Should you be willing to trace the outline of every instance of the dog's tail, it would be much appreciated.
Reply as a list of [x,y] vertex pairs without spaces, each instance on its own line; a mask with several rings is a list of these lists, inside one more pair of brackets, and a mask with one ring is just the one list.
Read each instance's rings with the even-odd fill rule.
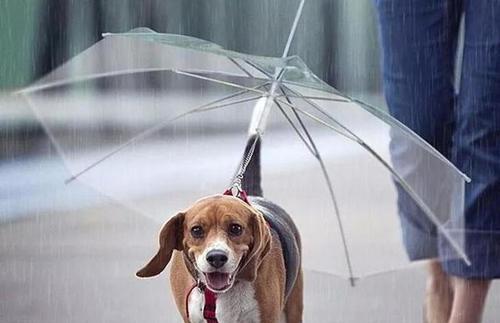
[[245,159],[251,152],[253,147],[253,153],[250,158],[250,160],[243,176],[241,185],[243,190],[245,190],[248,195],[254,196],[258,196],[262,197],[263,195],[261,184],[261,158],[260,153],[261,143],[261,139],[260,135],[256,134],[251,134],[248,138],[243,157]]

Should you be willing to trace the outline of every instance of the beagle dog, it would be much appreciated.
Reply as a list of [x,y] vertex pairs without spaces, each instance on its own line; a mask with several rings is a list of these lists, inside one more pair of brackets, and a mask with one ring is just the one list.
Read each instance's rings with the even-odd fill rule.
[[[214,195],[199,200],[186,210],[177,214],[165,223],[159,234],[159,249],[155,256],[141,269],[137,272],[137,277],[150,277],[160,274],[170,261],[170,278],[171,287],[176,304],[184,322],[197,323],[235,323],[273,323],[278,322],[297,323],[302,322],[303,302],[303,275],[301,267],[301,250],[299,233],[291,218],[282,208],[260,196],[250,196],[247,200],[228,195]],[[254,195],[261,195],[260,182],[260,141],[253,155],[246,174],[251,180],[242,183],[243,188]]]

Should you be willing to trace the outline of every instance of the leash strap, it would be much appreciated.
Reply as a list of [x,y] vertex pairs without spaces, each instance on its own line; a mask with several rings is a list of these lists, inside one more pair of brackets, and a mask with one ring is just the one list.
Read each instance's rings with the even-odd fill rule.
[[226,195],[230,195],[239,198],[248,204],[250,204],[247,197],[247,193],[242,189],[242,181],[245,174],[247,168],[254,154],[256,146],[261,137],[260,132],[257,132],[249,149],[244,155],[237,172],[234,177],[230,188],[226,190],[223,194]]

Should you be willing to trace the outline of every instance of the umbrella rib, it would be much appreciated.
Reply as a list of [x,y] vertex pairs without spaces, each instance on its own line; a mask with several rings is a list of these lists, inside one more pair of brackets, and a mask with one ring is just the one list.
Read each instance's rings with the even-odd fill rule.
[[442,228],[442,225],[432,211],[418,195],[400,175],[379,155],[368,145],[363,141],[361,139],[360,145],[365,149],[373,156],[395,177],[397,181],[412,198],[438,229],[455,251],[464,261],[469,267],[471,263],[469,258],[462,249],[455,241],[448,232]]
[[[353,136],[355,141],[382,164],[391,174],[427,216],[443,235],[457,253],[464,261],[467,265],[471,264],[468,257],[459,245],[458,245],[447,231],[443,229],[439,220],[433,212],[403,178],[375,151],[358,136],[349,129],[341,124],[334,118],[315,105],[314,103],[307,100],[303,100],[312,106],[317,109],[325,115],[333,122]],[[295,106],[294,109],[301,110]]]
[[303,134],[300,131],[281,105],[279,102],[275,101],[275,103],[283,115],[299,137],[306,146],[307,148],[315,158],[316,156],[317,158],[316,154],[313,149],[307,141]]
[[[313,154],[316,158],[319,153],[317,150],[315,145],[304,124],[297,114],[292,108],[291,110],[299,122],[301,126],[301,127],[306,134],[309,139],[310,143],[311,146],[308,145],[308,147],[312,154]],[[307,142],[300,131],[298,129],[291,119],[285,112],[285,111],[277,101],[275,101],[275,103],[280,109],[294,129],[304,142],[305,143],[307,144]],[[288,103],[292,105],[293,104],[289,97],[285,94],[283,87],[279,84],[280,91],[282,92],[286,99]]]
[[[168,124],[188,115],[195,113],[208,111],[232,105],[239,104],[255,100],[261,97],[259,96],[239,100],[222,104],[213,105],[248,92],[247,90],[243,90],[225,97],[213,101],[199,106],[176,116],[175,117],[161,122],[155,126],[138,134],[111,151],[99,159],[66,180],[65,183],[68,184],[98,165],[121,151],[132,144],[148,137],[160,130]],[[257,86],[260,87],[266,84]]]
[[286,80],[282,83],[301,87],[304,88],[319,91],[330,93],[338,95],[347,99],[351,99],[348,97],[343,93],[332,87],[326,83],[320,83],[319,82],[320,86],[309,83],[298,81],[288,80]]
[[[344,94],[336,94],[346,99],[348,101],[342,101],[337,99],[322,97],[313,97],[303,96],[298,92],[286,87],[290,91],[294,93],[298,98],[302,98],[307,101],[310,100],[319,100],[343,102],[352,102],[357,103],[362,106],[362,108],[376,117],[378,117],[391,126],[395,125],[408,135],[420,146],[434,155],[440,160],[450,166],[464,178],[466,182],[470,182],[471,180],[467,175],[460,170],[431,145],[424,140],[420,139],[414,131],[395,118],[382,112],[380,109],[374,106],[357,99]],[[305,87],[304,85],[295,84],[295,85]],[[312,101],[307,103],[312,104]]]
[[80,82],[89,81],[95,79],[107,77],[119,76],[136,73],[142,73],[153,72],[168,71],[171,69],[167,68],[139,68],[137,69],[130,69],[110,72],[96,73],[88,75],[83,76],[79,76],[68,79],[59,80],[37,85],[36,84],[27,88],[22,89],[14,93],[16,94],[27,94],[44,90],[52,88]]
[[337,133],[342,136],[350,140],[357,142],[357,139],[349,134],[344,133],[342,130],[330,124],[306,111],[278,98],[275,98],[275,100],[292,108],[292,109],[296,109],[296,111],[312,119],[328,128],[329,128]]
[[275,76],[273,76],[264,70],[260,67],[253,63],[249,61],[245,60],[245,62],[253,67],[265,75],[270,79],[275,80],[279,83],[281,84],[281,81],[285,73],[286,67],[277,67],[281,69],[280,70]]
[[286,68],[281,68],[279,72],[276,73],[276,77],[275,78],[278,83],[280,83],[282,79],[285,74],[285,72]]
[[349,98],[350,100],[359,104],[364,107],[367,111],[391,125],[391,123],[397,126],[401,129],[416,141],[418,145],[429,151],[434,155],[440,160],[444,162],[450,166],[456,171],[464,178],[467,183],[471,182],[471,178],[456,167],[456,166],[447,159],[438,151],[434,147],[424,140],[420,139],[416,133],[408,127],[398,120],[389,115],[384,114],[380,109],[375,107],[360,100],[353,98]]
[[172,70],[174,73],[187,76],[194,78],[203,80],[220,84],[225,85],[231,87],[247,90],[248,91],[257,93],[263,95],[267,95],[267,92],[261,91],[256,88],[251,88],[234,83],[225,81],[196,74],[180,70]]
[[296,98],[314,100],[323,100],[337,102],[341,102],[348,103],[353,102],[350,100],[345,98],[343,99],[339,99],[323,97],[313,96],[308,96],[294,95],[290,95],[282,94],[284,95],[280,95],[280,97],[284,97],[285,96],[289,98]]
[[[171,72],[175,73],[180,74],[179,71],[189,74],[196,75],[196,74],[181,70],[178,70],[170,68],[137,68],[135,69],[130,69],[108,72],[96,73],[88,75],[83,76],[79,76],[68,79],[60,80],[32,86],[13,92],[16,94],[26,94],[40,91],[70,84],[92,80],[106,77],[110,77],[126,75],[136,73],[163,72]],[[233,83],[221,81],[214,79],[220,82],[217,83],[225,82],[221,84],[242,88],[249,89],[249,88]],[[236,74],[223,73],[217,73],[230,76],[239,77],[244,77]],[[200,71],[190,71],[195,72],[215,73],[216,72]],[[213,79],[208,78],[207,78],[208,82],[209,81]],[[258,79],[257,77],[251,77],[254,79]]]
[[234,64],[242,71],[246,74],[251,78],[255,78],[255,76],[254,76],[248,71],[239,63],[233,58],[228,56],[228,59]]
[[[350,252],[349,252],[347,240],[335,193],[334,194],[333,185],[331,179],[322,157],[313,139],[302,120],[295,109],[291,109],[308,139],[309,145],[306,140],[285,112],[279,103],[275,100],[276,104],[299,136],[318,162],[319,163],[328,188],[329,194],[332,201],[342,242],[344,254],[346,259],[346,263],[349,274],[349,279],[352,287],[355,285],[355,278],[352,265]],[[288,102],[292,104],[288,97],[287,98]],[[284,94],[284,90],[280,87],[280,88]]]
[[[360,140],[363,141],[349,129],[343,125],[330,115],[323,110],[323,109],[313,102],[307,99],[302,99],[311,106],[329,119],[333,122],[344,131],[346,131],[351,137],[351,139],[353,139],[359,143]],[[286,89],[295,94],[300,96],[301,95],[296,93],[298,92],[292,90],[287,87],[285,87]]]
[[245,62],[257,70],[265,75],[270,79],[273,79],[273,76],[266,71],[264,70],[260,67],[252,62],[248,60],[244,60]]

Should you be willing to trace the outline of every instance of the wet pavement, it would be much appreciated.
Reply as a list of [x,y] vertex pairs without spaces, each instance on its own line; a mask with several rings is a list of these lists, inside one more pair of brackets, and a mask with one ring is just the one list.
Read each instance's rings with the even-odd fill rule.
[[[5,323],[36,322],[44,323],[55,322],[179,322],[177,311],[171,298],[166,273],[154,279],[140,280],[135,278],[134,273],[154,251],[159,224],[112,204],[102,208],[72,213],[50,214],[3,224],[0,229],[0,321]],[[417,265],[411,268],[362,279],[354,289],[345,280],[316,272],[306,271],[305,290],[305,322],[337,322],[341,323],[370,322],[390,323],[421,322],[424,281],[424,271],[422,266]],[[499,322],[500,286],[495,285],[490,295],[484,322],[490,323]],[[310,240],[316,237],[303,237]]]
[[[76,183],[72,194],[62,196],[56,191],[60,201],[65,200],[66,206],[59,210],[48,207],[42,208],[33,200],[25,199],[26,207],[39,210],[27,217],[5,221],[0,226],[0,322],[28,322],[179,322],[177,311],[171,298],[166,273],[155,279],[141,280],[135,278],[134,273],[153,253],[157,243],[156,235],[164,219],[144,217]],[[311,205],[284,193],[274,195],[283,206],[294,209],[294,216],[302,231],[306,254],[305,301],[305,322],[375,322],[386,323],[421,322],[425,272],[422,264],[413,264],[401,269],[360,279],[353,289],[346,280],[315,269],[333,266],[343,269],[344,259],[324,246],[325,238],[320,234],[313,234],[321,224],[311,220]],[[500,322],[500,286],[495,284],[489,298],[484,322],[491,323]],[[169,193],[144,200],[145,204],[163,206],[165,199],[173,202],[173,209],[193,200],[186,192]],[[264,188],[271,192],[280,192],[274,188],[283,185],[281,176],[298,171],[294,166],[287,170],[278,167],[279,171],[265,170],[264,175]],[[89,207],[92,203],[71,207],[71,198],[79,204],[78,190],[84,191],[98,202],[98,206]],[[310,182],[312,174],[308,163],[300,172],[302,179],[289,182],[302,186]],[[360,256],[372,261],[385,261],[366,249]],[[351,175],[352,183],[359,183],[363,174]],[[164,212],[165,220],[170,215],[171,209]],[[59,206],[57,199],[47,203]],[[44,192],[48,200],[51,192]],[[354,251],[362,246],[353,246]]]

